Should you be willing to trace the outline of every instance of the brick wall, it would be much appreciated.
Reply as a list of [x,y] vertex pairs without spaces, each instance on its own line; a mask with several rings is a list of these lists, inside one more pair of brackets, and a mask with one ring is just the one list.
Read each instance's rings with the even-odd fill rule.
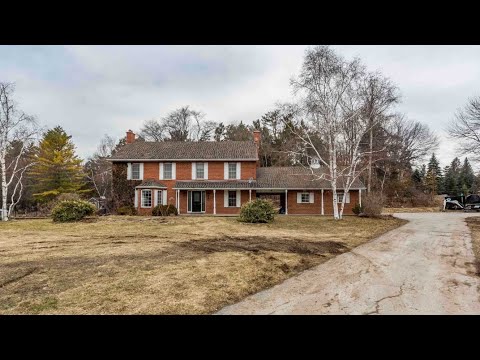
[[[305,204],[301,203],[297,203],[297,193],[302,191],[296,191],[288,190],[288,213],[294,215],[292,214],[313,215],[317,215],[321,214],[321,190],[313,191],[314,195],[314,203],[309,203]],[[333,215],[333,196],[332,191],[324,190],[324,215]],[[352,209],[359,200],[359,192],[356,190],[350,190],[350,203],[345,203],[344,214],[347,215],[353,215]],[[312,192],[311,190],[306,192]]]

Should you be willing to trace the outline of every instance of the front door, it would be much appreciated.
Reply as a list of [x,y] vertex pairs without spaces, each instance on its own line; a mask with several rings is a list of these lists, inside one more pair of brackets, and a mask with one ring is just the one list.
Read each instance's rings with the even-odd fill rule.
[[192,191],[192,212],[201,212],[202,210],[202,192],[200,191]]

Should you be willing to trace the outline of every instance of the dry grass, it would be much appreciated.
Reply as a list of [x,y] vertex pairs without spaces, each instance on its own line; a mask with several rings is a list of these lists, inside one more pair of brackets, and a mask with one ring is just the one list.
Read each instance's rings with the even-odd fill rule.
[[383,214],[404,213],[415,213],[436,212],[440,212],[441,210],[439,206],[434,206],[436,207],[412,207],[388,208],[384,208],[382,212]]
[[404,223],[398,219],[375,219],[348,217],[341,221],[319,217],[278,217],[273,224],[245,224],[237,222],[235,218],[191,217],[156,218],[111,216],[87,222],[63,224],[55,224],[48,220],[19,220],[0,224],[0,314],[198,314],[211,313],[248,295],[272,286],[297,273],[346,251]]
[[475,255],[476,260],[475,264],[477,273],[480,277],[480,217],[468,217],[467,219],[466,217],[466,222],[470,229],[472,238],[472,245],[473,251]]

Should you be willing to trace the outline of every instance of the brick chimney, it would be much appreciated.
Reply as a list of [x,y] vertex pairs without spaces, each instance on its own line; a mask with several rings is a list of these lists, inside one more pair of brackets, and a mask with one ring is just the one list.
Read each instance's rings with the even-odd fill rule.
[[[261,131],[257,130],[254,130],[253,133],[253,137],[255,145],[256,143],[257,153],[258,158],[259,156],[260,151],[261,135]],[[257,163],[257,167],[261,166],[260,165],[260,161],[258,159]]]
[[128,130],[126,134],[127,134],[126,137],[126,144],[130,144],[134,142],[135,140],[135,134],[132,130]]

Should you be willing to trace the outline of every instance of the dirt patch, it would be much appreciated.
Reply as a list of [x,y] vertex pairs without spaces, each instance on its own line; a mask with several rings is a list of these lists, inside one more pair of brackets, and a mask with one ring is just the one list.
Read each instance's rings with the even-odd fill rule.
[[472,248],[475,255],[475,261],[476,275],[480,277],[480,217],[469,217],[465,219],[465,220],[470,229],[472,238]]

